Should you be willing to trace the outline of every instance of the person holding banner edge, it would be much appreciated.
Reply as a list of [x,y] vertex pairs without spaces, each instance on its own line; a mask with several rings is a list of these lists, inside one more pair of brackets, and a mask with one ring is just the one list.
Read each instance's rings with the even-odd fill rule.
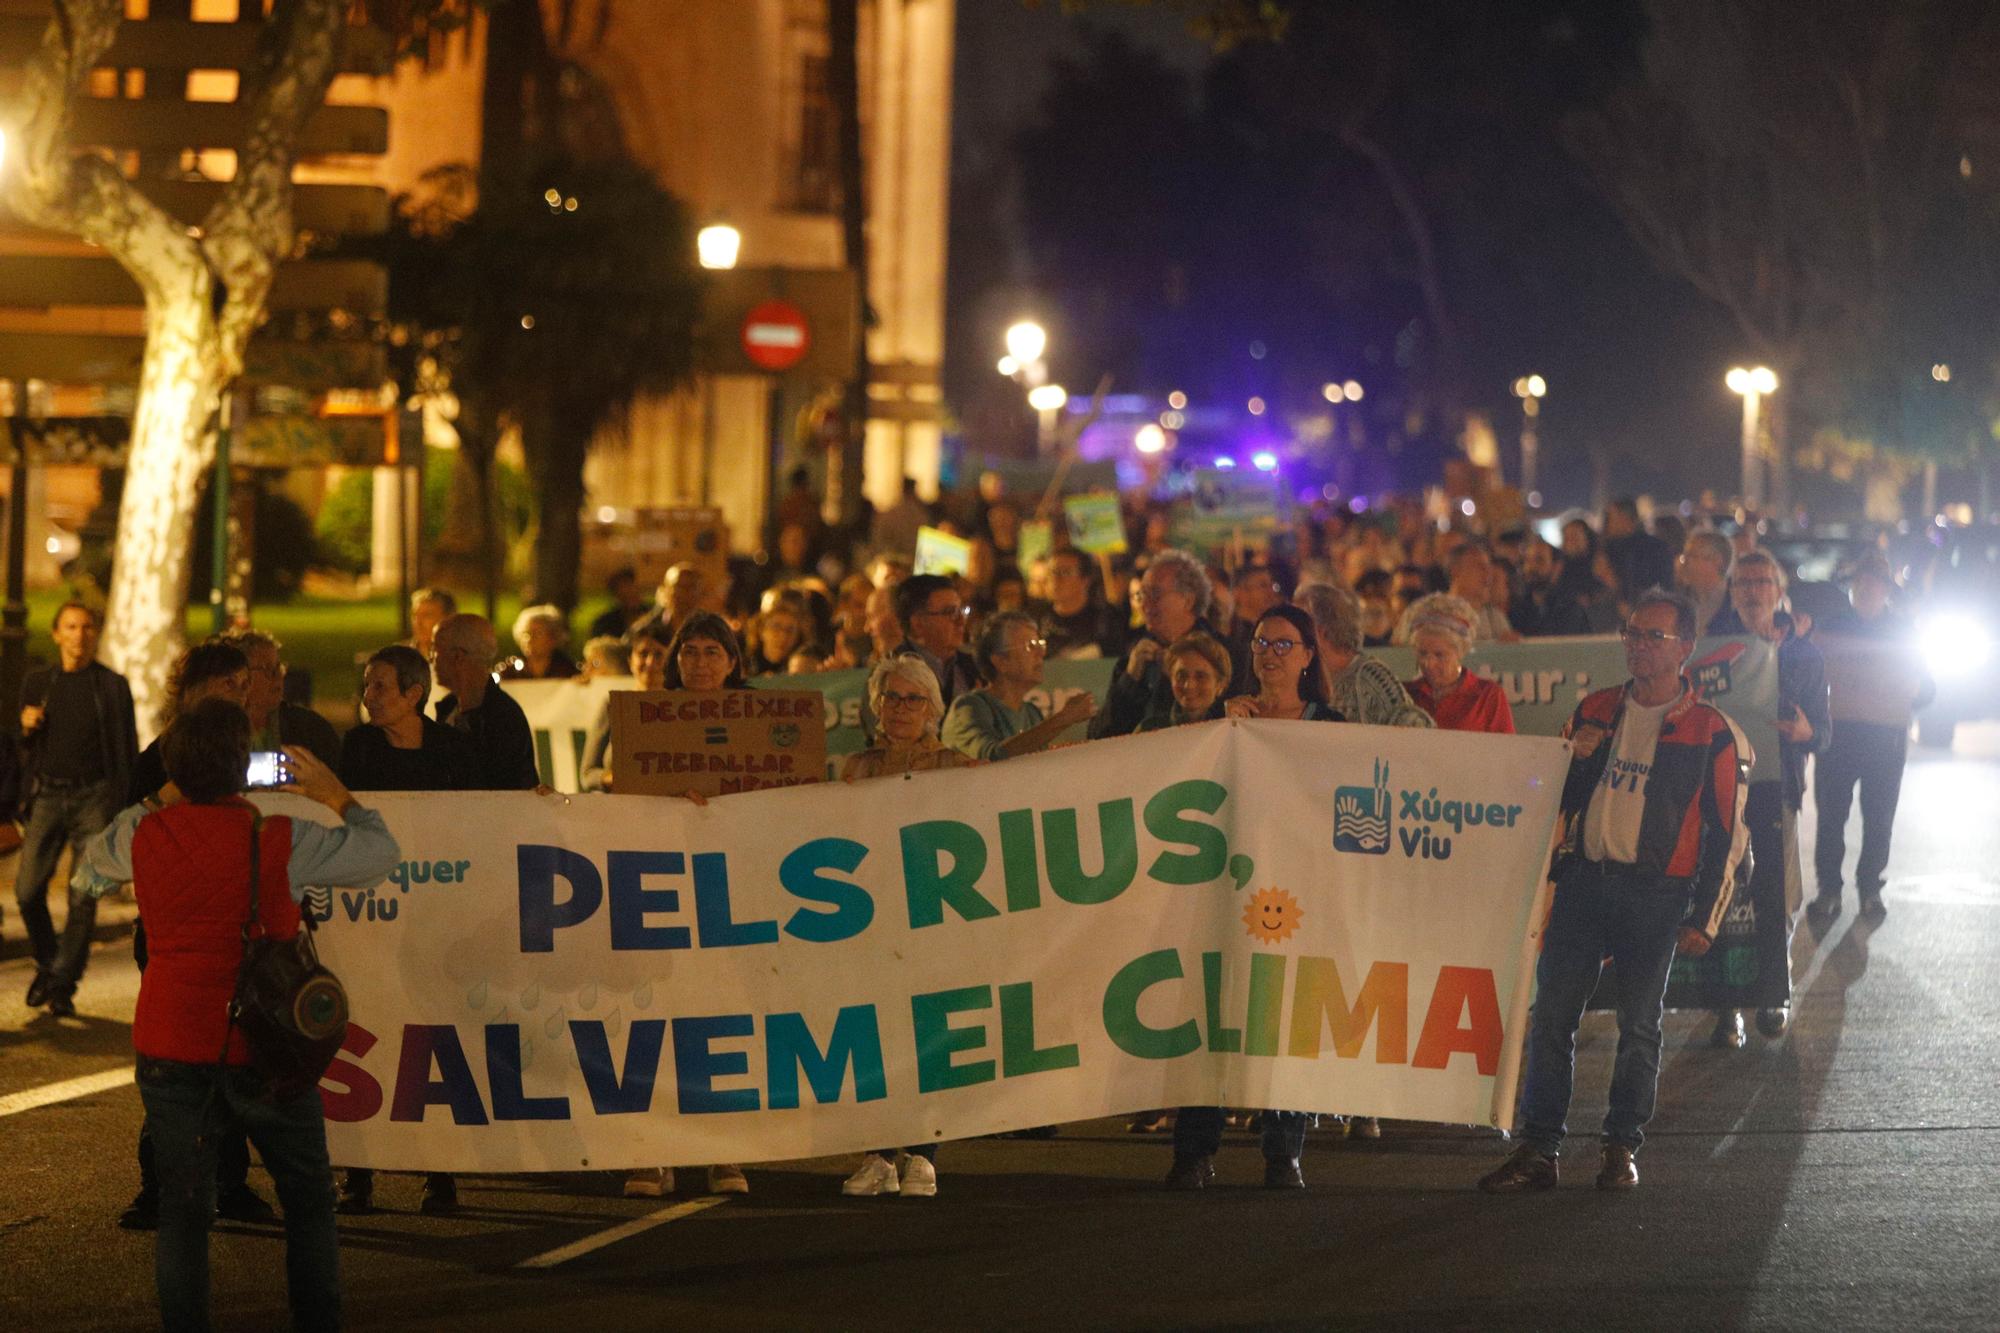
[[1697,698],[1683,671],[1695,647],[1695,610],[1688,597],[1656,588],[1640,595],[1621,634],[1630,677],[1625,685],[1595,692],[1580,702],[1565,732],[1574,751],[1560,807],[1566,824],[1554,868],[1555,892],[1543,937],[1525,1061],[1520,1146],[1477,1184],[1484,1193],[1510,1194],[1555,1189],[1574,1076],[1574,1037],[1607,955],[1616,966],[1619,1043],[1604,1126],[1598,1189],[1619,1191],[1637,1188],[1636,1153],[1655,1105],[1666,982],[1676,950],[1697,957],[1707,952],[1729,904],[1729,886],[1748,837],[1742,816],[1752,751],[1733,720]]
[[[744,655],[740,642],[726,620],[712,612],[695,610],[682,621],[668,648],[663,681],[664,688],[704,692],[745,688]],[[622,1190],[626,1197],[661,1197],[674,1191],[675,1179],[672,1167],[635,1168],[627,1173]],[[707,1167],[706,1184],[710,1194],[748,1194],[749,1185],[740,1165],[717,1163]],[[698,804],[707,804],[697,793],[692,798]],[[645,631],[635,631],[636,644]]]
[[[871,671],[867,689],[868,701],[880,721],[877,746],[849,756],[840,775],[843,782],[968,766],[975,762],[964,754],[941,745],[936,732],[943,709],[939,688],[927,662],[913,652],[888,656]],[[862,1198],[894,1193],[906,1197],[934,1197],[937,1191],[935,1142],[908,1147],[899,1173],[894,1149],[873,1149],[842,1186],[843,1195]]]

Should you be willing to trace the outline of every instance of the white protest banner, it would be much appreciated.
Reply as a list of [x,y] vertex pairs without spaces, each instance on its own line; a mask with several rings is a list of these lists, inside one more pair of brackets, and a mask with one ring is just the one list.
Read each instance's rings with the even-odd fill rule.
[[560,792],[581,791],[581,770],[589,732],[604,710],[611,690],[632,690],[636,685],[631,677],[597,677],[590,680],[507,680],[500,685],[522,708],[533,736],[540,780]]
[[392,1169],[542,1171],[779,1160],[943,1140],[1163,1106],[1220,1104],[1509,1125],[1566,751],[1560,741],[1275,721],[1205,723],[963,770],[727,796],[700,808],[673,798],[496,793],[371,795],[400,841],[403,860],[382,887],[311,892],[322,955],[348,986],[354,1011],[347,1046],[322,1082],[333,1161]]

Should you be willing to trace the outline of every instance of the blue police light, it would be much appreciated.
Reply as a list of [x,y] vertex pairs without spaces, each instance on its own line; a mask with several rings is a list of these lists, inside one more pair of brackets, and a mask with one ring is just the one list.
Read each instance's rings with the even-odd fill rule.
[[1276,455],[1272,451],[1264,450],[1254,454],[1252,458],[1253,466],[1260,471],[1270,472],[1276,470],[1278,463]]

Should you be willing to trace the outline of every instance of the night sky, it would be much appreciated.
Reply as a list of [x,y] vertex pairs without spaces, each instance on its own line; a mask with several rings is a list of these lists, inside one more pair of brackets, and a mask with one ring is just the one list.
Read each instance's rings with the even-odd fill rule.
[[[1609,459],[1611,492],[1648,492],[1673,501],[1708,488],[1733,490],[1741,402],[1722,385],[1725,369],[1744,359],[1737,337],[1721,313],[1655,267],[1598,198],[1581,171],[1552,144],[1538,170],[1519,182],[1522,197],[1508,202],[1530,221],[1507,246],[1484,257],[1497,277],[1468,300],[1475,341],[1469,357],[1502,444],[1503,470],[1515,478],[1520,414],[1508,388],[1515,375],[1538,372],[1551,383],[1542,418],[1543,488],[1551,505],[1584,503],[1591,493],[1589,450],[1600,448]],[[1035,259],[1022,238],[1017,191],[993,192],[991,182],[1006,179],[1018,133],[1035,119],[1058,56],[1082,52],[1091,31],[1116,30],[1198,84],[1213,55],[1172,12],[1108,5],[1070,14],[1054,3],[1030,8],[1010,0],[967,0],[959,6],[954,135],[954,201],[948,327],[947,391],[962,416],[974,416],[980,399],[993,397],[999,333],[1013,310],[1033,307],[1038,289]],[[1252,319],[1234,333],[1245,346],[1260,335]],[[1167,385],[1120,385],[1161,393]]]

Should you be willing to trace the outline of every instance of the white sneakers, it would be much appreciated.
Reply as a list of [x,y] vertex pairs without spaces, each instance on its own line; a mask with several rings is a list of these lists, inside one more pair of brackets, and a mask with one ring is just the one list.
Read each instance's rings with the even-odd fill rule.
[[905,1197],[931,1198],[937,1194],[937,1178],[934,1164],[925,1157],[910,1153],[903,1160],[900,1181],[900,1193]]
[[743,1195],[749,1193],[748,1182],[739,1166],[728,1164],[715,1164],[707,1169],[707,1191],[712,1194],[736,1194]]
[[624,1198],[658,1198],[674,1192],[674,1175],[671,1168],[638,1168],[627,1173],[623,1188]]
[[[871,1197],[900,1192],[900,1182],[895,1166],[890,1160],[871,1153],[865,1157],[862,1166],[848,1178],[841,1187],[843,1195],[853,1197]],[[934,1193],[934,1174],[932,1188]]]
[[841,1186],[842,1195],[853,1197],[871,1197],[900,1194],[906,1197],[931,1198],[937,1194],[937,1175],[933,1163],[922,1156],[912,1154],[903,1156],[900,1175],[893,1161],[872,1153],[865,1157],[862,1164]]

